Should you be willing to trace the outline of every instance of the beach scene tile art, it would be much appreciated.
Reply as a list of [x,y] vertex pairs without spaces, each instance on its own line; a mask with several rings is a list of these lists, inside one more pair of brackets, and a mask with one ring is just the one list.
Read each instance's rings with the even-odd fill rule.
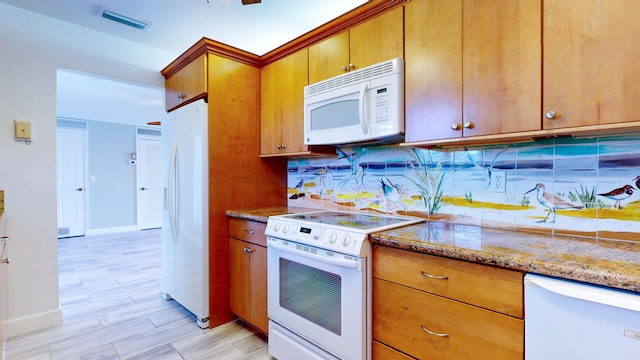
[[294,159],[288,160],[288,206],[419,216],[433,220],[512,229],[571,234],[619,240],[640,241],[640,159],[637,155],[640,151],[640,139],[633,136],[577,139],[567,137],[553,138],[521,143],[455,148],[428,148],[388,146],[337,148],[335,156]]

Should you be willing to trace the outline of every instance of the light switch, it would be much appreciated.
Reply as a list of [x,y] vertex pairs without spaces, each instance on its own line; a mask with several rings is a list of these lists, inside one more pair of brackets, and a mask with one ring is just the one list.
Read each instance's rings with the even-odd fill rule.
[[15,121],[15,139],[18,140],[30,140],[31,138],[31,124],[28,122],[21,122]]

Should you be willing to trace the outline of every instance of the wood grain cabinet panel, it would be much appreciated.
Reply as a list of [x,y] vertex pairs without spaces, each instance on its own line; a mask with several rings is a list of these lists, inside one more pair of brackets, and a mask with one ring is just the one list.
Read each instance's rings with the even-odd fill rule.
[[207,95],[207,55],[202,55],[191,62],[184,67],[175,74],[165,80],[165,106],[167,111],[171,111],[179,106],[204,97]]
[[342,74],[351,70],[355,70],[393,58],[403,57],[404,42],[403,29],[403,8],[399,7],[382,14],[350,29],[333,36],[309,47],[309,83],[314,83]]
[[255,327],[263,333],[268,334],[267,299],[267,257],[266,238],[264,234],[264,224],[251,221],[229,218],[229,278],[230,310],[235,314]]
[[288,56],[267,65],[261,69],[261,156],[288,155],[306,152],[308,148],[304,143],[304,111],[303,107],[304,95],[304,86],[308,85],[308,60],[307,49],[303,49]]
[[382,280],[373,278],[373,338],[381,342],[419,359],[440,359],[444,360],[459,359],[523,359],[524,345],[524,324],[523,320],[441,297]]
[[410,142],[518,132],[541,129],[540,111],[541,97],[541,9],[539,0],[512,1],[508,0],[415,0],[405,5],[405,21],[406,141]]
[[640,47],[638,41],[640,37],[640,27],[637,20],[640,16],[640,8],[636,0],[613,0],[609,1],[595,0],[544,0],[544,62],[544,70],[543,113],[551,111],[556,113],[555,118],[549,119],[544,116],[544,128],[549,129],[628,122],[640,120],[640,61]]
[[403,250],[374,245],[372,261],[373,267],[373,347],[376,352],[383,354],[390,352],[389,358],[407,355],[420,359],[523,359],[524,348],[523,273],[494,267]]
[[373,255],[373,276],[382,279],[424,291],[523,319],[523,303],[524,299],[523,280],[523,273],[516,271],[499,268],[403,250],[384,247],[375,245]]

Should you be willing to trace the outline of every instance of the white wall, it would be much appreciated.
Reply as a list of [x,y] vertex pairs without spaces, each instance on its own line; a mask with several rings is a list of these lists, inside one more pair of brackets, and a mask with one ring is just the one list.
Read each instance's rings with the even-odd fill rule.
[[[179,55],[148,47],[43,16],[0,3],[0,189],[5,189],[5,204],[7,215],[7,232],[10,237],[9,252],[12,261],[7,270],[7,332],[10,337],[30,332],[60,323],[62,318],[59,308],[58,294],[55,145],[56,129],[56,71],[59,66],[155,86],[163,86],[163,79],[159,71]],[[13,141],[13,119],[31,122],[33,138],[32,145]]]

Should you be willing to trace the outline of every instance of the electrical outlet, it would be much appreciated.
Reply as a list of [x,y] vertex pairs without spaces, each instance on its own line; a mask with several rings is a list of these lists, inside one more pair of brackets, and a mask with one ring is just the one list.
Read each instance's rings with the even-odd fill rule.
[[490,191],[493,192],[504,193],[506,190],[506,172],[504,171],[500,171],[494,170],[491,172],[491,176]]

